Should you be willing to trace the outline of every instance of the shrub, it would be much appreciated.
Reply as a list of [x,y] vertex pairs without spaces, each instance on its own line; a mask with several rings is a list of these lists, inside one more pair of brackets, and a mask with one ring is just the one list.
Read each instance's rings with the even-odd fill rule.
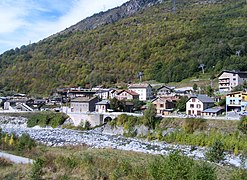
[[202,130],[204,129],[206,125],[206,121],[205,119],[197,118],[186,118],[183,124],[183,126],[184,130],[188,133],[192,133],[196,130]]
[[192,178],[190,179],[203,180],[213,180],[217,179],[216,172],[215,168],[211,165],[209,163],[203,162],[202,163],[198,163],[193,167],[195,168],[192,168],[193,173],[192,174]]
[[206,158],[210,161],[218,163],[223,160],[224,160],[224,155],[225,157],[224,150],[224,145],[221,141],[217,140],[213,143],[213,145],[212,146],[205,155],[206,155]]
[[167,180],[174,179],[207,179],[211,180],[212,179],[216,179],[216,173],[215,169],[211,166],[209,164],[205,163],[200,164],[200,163],[196,162],[190,158],[182,155],[180,155],[178,151],[172,153],[167,157],[162,156],[158,157],[151,163],[149,167],[149,171],[153,178],[158,180],[159,179]]
[[247,116],[243,116],[243,118],[242,116],[238,125],[238,128],[242,133],[247,134]]
[[42,179],[43,172],[42,169],[44,165],[44,160],[40,158],[38,158],[33,164],[30,177],[32,179],[36,179],[34,180],[38,179]]
[[67,117],[66,115],[62,113],[47,112],[44,112],[40,113],[36,113],[28,119],[27,126],[29,127],[33,127],[37,125],[42,126],[40,127],[44,127],[48,125],[49,125],[54,128],[58,127],[58,126],[63,124]]
[[26,150],[30,150],[34,147],[36,147],[36,144],[34,140],[30,138],[31,137],[27,134],[22,134],[22,135],[19,139],[17,143],[17,150],[20,151]]

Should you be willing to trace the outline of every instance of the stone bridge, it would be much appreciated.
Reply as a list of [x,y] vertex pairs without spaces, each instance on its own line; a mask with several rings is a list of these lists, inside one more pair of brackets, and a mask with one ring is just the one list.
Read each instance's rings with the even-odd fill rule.
[[67,115],[72,119],[75,126],[77,126],[81,124],[84,124],[87,120],[91,125],[93,127],[99,125],[100,125],[107,122],[112,120],[118,116],[122,114],[130,115],[135,116],[142,116],[141,114],[131,113],[124,112],[120,112],[102,113],[91,112],[83,113],[77,113],[67,112]]

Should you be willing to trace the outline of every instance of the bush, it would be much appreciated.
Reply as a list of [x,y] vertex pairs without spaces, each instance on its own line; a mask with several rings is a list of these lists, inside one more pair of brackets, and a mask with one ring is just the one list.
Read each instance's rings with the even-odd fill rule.
[[198,163],[192,170],[193,171],[192,176],[191,180],[192,179],[199,180],[213,180],[217,179],[216,172],[215,168],[211,165],[209,163],[203,162],[202,163]]
[[243,118],[242,116],[238,125],[238,128],[242,133],[247,134],[247,116],[243,116]]
[[225,157],[224,150],[224,145],[221,141],[217,140],[216,140],[212,146],[205,155],[206,155],[206,158],[210,161],[218,163],[223,160],[224,160],[224,155]]
[[63,124],[67,117],[66,115],[62,113],[47,112],[43,112],[41,113],[36,113],[28,119],[27,126],[29,127],[33,127],[37,125],[44,127],[48,125],[54,128],[58,127],[58,126]]
[[201,130],[205,129],[206,124],[206,120],[205,119],[197,118],[186,118],[183,125],[184,130],[188,133],[192,133],[196,130]]
[[38,179],[42,179],[43,172],[42,169],[44,165],[44,160],[40,158],[38,158],[33,164],[31,172],[30,178],[35,180]]
[[36,147],[36,144],[34,140],[30,138],[31,137],[27,134],[22,134],[22,135],[19,139],[17,143],[17,150],[20,151],[26,150],[30,150],[34,147]]
[[190,158],[182,155],[180,155],[178,151],[172,153],[167,157],[161,156],[155,159],[155,160],[149,167],[149,171],[153,178],[158,180],[159,179],[167,180],[174,179],[207,179],[211,180],[212,179],[216,179],[216,172],[214,168],[208,164],[206,163],[196,162]]

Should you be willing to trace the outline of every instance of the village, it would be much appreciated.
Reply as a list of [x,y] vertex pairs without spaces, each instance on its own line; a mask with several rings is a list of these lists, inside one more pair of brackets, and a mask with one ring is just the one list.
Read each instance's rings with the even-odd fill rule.
[[89,121],[92,126],[99,125],[124,113],[136,116],[141,116],[150,103],[155,106],[158,116],[167,117],[179,117],[183,118],[190,117],[197,117],[211,119],[220,119],[239,120],[241,116],[247,115],[247,91],[235,91],[233,90],[247,82],[247,72],[233,71],[226,70],[221,72],[218,76],[218,94],[214,93],[210,96],[206,94],[201,94],[193,87],[187,87],[177,88],[164,85],[157,86],[146,83],[129,84],[127,89],[108,88],[96,87],[90,89],[86,89],[78,87],[74,88],[58,88],[53,96],[47,99],[36,99],[28,97],[24,94],[17,94],[7,97],[0,97],[1,113],[20,112],[54,111],[67,113],[73,121],[75,125],[79,125],[83,121]]

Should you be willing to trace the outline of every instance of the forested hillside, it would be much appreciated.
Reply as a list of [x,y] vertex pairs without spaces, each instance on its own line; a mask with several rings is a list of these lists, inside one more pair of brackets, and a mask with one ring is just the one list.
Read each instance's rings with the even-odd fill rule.
[[[215,74],[224,69],[247,70],[247,5],[246,0],[232,0],[214,1],[215,3],[208,3],[186,0],[181,0],[177,2],[177,9],[176,13],[171,12],[172,6],[171,0],[146,9],[132,16],[111,24],[106,25],[92,30],[72,32],[48,38],[38,43],[7,51],[0,56],[0,89],[11,90],[28,93],[47,94],[54,88],[64,86],[83,86],[88,85],[92,86],[102,84],[108,85],[120,82],[130,82],[137,81],[137,72],[144,71],[144,80],[149,80],[153,79],[159,82],[181,81],[183,79],[194,75],[198,75],[201,71],[199,64],[205,64],[205,71]],[[236,54],[237,50],[241,53]]]

